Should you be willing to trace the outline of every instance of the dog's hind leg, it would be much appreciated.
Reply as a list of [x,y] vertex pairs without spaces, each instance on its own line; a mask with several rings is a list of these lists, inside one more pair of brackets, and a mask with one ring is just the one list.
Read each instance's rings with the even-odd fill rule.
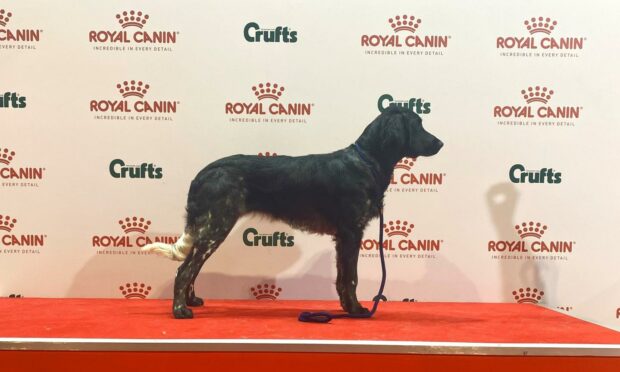
[[187,292],[187,305],[193,307],[202,306],[204,303],[203,299],[195,295],[194,286],[194,282],[192,281],[189,286]]
[[[186,304],[193,307],[197,306],[201,306],[205,303],[203,300],[195,295],[194,289],[194,285],[193,280],[188,287],[186,291],[186,297],[187,301]],[[186,258],[187,262],[191,261],[195,250],[192,249]],[[182,264],[177,270],[177,275],[179,271],[185,270],[186,265]]]
[[235,223],[239,215],[236,213],[231,214],[229,210],[226,216],[212,216],[208,212],[209,220],[196,226],[199,226],[194,243],[194,248],[177,271],[174,289],[173,312],[174,317],[178,319],[193,317],[193,312],[185,305],[196,306],[202,304],[202,300],[194,295],[193,284],[206,260],[213,254],[225,239]]
[[337,274],[336,287],[342,308],[347,312],[351,314],[360,314],[367,313],[368,309],[362,307],[357,298],[356,293],[356,289],[358,281],[357,268],[358,258],[362,235],[362,231],[357,231],[339,230],[335,237],[337,256]]

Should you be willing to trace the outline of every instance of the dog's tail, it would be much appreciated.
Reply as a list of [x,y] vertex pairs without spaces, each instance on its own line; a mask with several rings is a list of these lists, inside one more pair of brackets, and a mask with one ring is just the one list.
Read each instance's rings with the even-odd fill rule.
[[183,233],[179,239],[173,244],[167,244],[159,242],[149,244],[143,247],[141,251],[151,252],[161,256],[166,257],[173,260],[179,261],[183,261],[191,251],[193,248],[193,240],[191,236],[187,233]]

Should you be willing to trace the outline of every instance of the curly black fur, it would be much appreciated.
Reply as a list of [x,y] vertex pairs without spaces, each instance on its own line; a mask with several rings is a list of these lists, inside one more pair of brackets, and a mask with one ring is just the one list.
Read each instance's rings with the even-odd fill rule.
[[266,157],[235,155],[215,161],[200,171],[191,184],[187,204],[187,220],[185,232],[192,238],[193,248],[178,270],[175,282],[173,312],[175,318],[192,318],[192,312],[186,305],[202,305],[202,300],[194,296],[193,284],[203,264],[225,239],[240,216],[251,212],[261,213],[286,222],[295,228],[314,233],[332,235],[336,244],[337,258],[337,276],[336,285],[342,307],[347,312],[357,314],[367,312],[359,303],[356,296],[358,255],[363,232],[371,219],[378,216],[383,205],[384,193],[388,187],[395,164],[403,157],[431,156],[437,153],[444,143],[423,129],[421,117],[408,110],[392,106],[367,126],[357,141],[359,151],[352,145],[332,153],[294,157],[286,156]]

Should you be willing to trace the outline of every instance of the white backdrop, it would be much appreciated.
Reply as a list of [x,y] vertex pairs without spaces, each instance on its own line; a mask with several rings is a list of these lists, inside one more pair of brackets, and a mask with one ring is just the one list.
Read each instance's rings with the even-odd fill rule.
[[[385,204],[389,233],[388,282],[384,296],[390,301],[536,302],[619,330],[620,286],[617,264],[620,254],[614,244],[620,208],[617,169],[618,111],[613,108],[619,96],[617,4],[613,2],[445,1],[408,2],[212,1],[88,1],[76,2],[0,1],[0,173],[0,296],[19,294],[26,297],[125,297],[170,298],[177,263],[139,254],[139,247],[150,239],[174,240],[182,232],[186,193],[191,179],[206,163],[234,153],[294,155],[328,152],[350,145],[389,102],[406,105],[421,114],[426,128],[447,144],[435,158],[405,159],[396,170]],[[197,292],[209,298],[237,298],[336,299],[334,253],[331,238],[309,235],[253,215],[240,220],[224,244],[205,266],[197,282]],[[360,298],[372,299],[381,275],[376,247],[378,220],[367,229],[360,260]],[[246,246],[242,237],[279,232],[292,237],[293,246]],[[526,173],[554,173],[541,183],[512,182],[508,171],[518,163]],[[258,100],[252,87],[277,84],[275,97]],[[531,221],[543,234],[522,237],[515,227]],[[273,103],[281,104],[286,113],[269,112]],[[276,287],[273,294],[257,290],[264,285]],[[264,115],[250,111],[262,102]],[[123,221],[137,217],[134,230]],[[489,247],[518,249],[500,252]]]

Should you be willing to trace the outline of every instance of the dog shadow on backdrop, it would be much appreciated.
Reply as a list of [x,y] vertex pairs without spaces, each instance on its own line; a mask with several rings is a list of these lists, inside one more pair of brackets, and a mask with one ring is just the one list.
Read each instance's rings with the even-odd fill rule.
[[[531,250],[531,244],[527,243],[528,253],[516,253],[521,256],[523,260],[499,260],[502,289],[501,297],[504,302],[515,302],[513,291],[527,287],[536,288],[545,292],[544,296],[541,300],[542,303],[555,303],[557,280],[557,269],[544,261],[534,260]],[[516,209],[520,196],[515,186],[511,183],[500,183],[494,185],[487,191],[486,198],[488,208],[495,227],[497,238],[499,240],[514,241],[520,239],[514,226],[526,221],[516,220],[515,215]]]

